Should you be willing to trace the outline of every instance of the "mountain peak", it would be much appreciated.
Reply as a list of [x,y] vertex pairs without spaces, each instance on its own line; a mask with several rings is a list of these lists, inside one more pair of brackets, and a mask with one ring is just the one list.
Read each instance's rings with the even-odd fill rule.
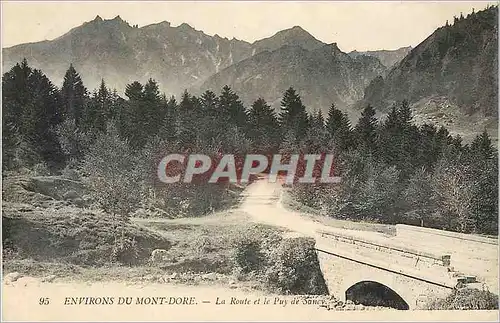
[[121,15],[117,15],[116,17],[111,20],[114,21],[122,22],[124,20],[119,16]]
[[186,23],[183,23],[176,28],[179,28],[181,30],[192,31],[196,30],[193,27]]
[[98,22],[102,22],[104,20],[98,15],[97,15],[94,20],[94,21]]
[[264,50],[268,50],[272,51],[277,49],[285,45],[296,45],[301,47],[307,50],[313,50],[321,47],[325,44],[318,40],[300,26],[293,26],[292,28],[286,29],[278,32],[272,36],[255,42],[253,45],[260,51]]

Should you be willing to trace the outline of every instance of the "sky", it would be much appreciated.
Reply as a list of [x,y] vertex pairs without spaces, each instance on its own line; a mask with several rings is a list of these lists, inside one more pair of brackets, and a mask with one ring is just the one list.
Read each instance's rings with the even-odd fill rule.
[[434,2],[414,1],[361,2],[347,1],[340,2],[328,1],[237,1],[174,1],[126,2],[122,1],[94,2],[88,1],[82,2],[2,1],[2,48],[23,43],[54,39],[73,28],[93,19],[98,15],[105,19],[111,19],[118,15],[132,25],[142,26],[163,21],[170,21],[173,27],[185,22],[209,35],[217,34],[222,37],[235,38],[251,42],[271,36],[278,31],[298,25],[323,42],[330,43],[336,42],[342,51],[359,50],[395,49],[406,46],[416,46],[435,30],[463,12],[464,16],[474,8],[478,11],[495,2],[477,1]]

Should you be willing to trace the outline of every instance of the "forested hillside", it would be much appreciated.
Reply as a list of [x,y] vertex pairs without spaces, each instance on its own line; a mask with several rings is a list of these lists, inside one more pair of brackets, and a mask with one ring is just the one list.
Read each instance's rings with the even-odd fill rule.
[[294,184],[292,191],[294,197],[301,202],[322,211],[328,217],[388,223],[407,223],[464,232],[496,234],[498,226],[498,177],[497,152],[486,132],[480,135],[470,144],[464,145],[459,137],[452,137],[446,128],[429,125],[416,126],[412,121],[411,109],[406,101],[397,102],[382,123],[375,118],[375,109],[369,105],[364,106],[361,118],[352,126],[346,115],[332,104],[327,115],[320,113],[309,114],[298,93],[299,89],[289,88],[283,93],[280,112],[276,113],[263,99],[258,99],[250,106],[245,106],[239,98],[245,93],[237,93],[227,86],[195,96],[187,92],[177,98],[164,96],[153,78],[145,83],[130,80],[123,98],[108,87],[104,79],[98,89],[90,90],[85,87],[77,70],[70,65],[60,87],[52,83],[41,70],[31,68],[25,59],[4,74],[2,86],[3,104],[3,171],[7,174],[28,168],[40,172],[57,173],[76,170],[89,188],[94,203],[108,212],[126,217],[140,207],[153,206],[172,216],[197,216],[226,206],[227,197],[232,194],[228,183],[193,183],[159,184],[156,179],[156,166],[159,159],[169,153],[201,153],[216,157],[226,153],[240,154],[255,153],[331,153],[335,155],[335,173],[343,178],[341,184]]
[[[498,85],[498,7],[494,6],[476,13],[472,12],[465,17],[461,15],[437,30],[416,47],[412,49],[406,57],[390,71],[386,78],[376,78],[366,90],[362,104],[370,103],[379,109],[387,111],[392,103],[405,99],[413,104],[423,99],[444,97],[461,112],[467,115],[479,114],[484,117],[494,117],[497,121]],[[441,106],[441,112],[446,113],[446,106]]]

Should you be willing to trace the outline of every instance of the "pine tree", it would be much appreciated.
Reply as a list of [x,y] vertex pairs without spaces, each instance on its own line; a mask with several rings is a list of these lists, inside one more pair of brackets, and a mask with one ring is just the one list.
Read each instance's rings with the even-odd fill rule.
[[300,150],[304,153],[310,153],[317,154],[326,153],[328,140],[328,134],[325,128],[325,122],[320,109],[316,113],[311,114],[309,124],[310,125],[303,140],[301,141],[300,145],[302,149]]
[[493,158],[494,151],[491,140],[488,134],[485,129],[481,134],[476,137],[471,144],[470,150],[471,156],[474,159],[484,160]]
[[398,105],[393,107],[387,118],[379,128],[377,140],[378,152],[379,158],[388,164],[396,166],[400,173],[402,179],[406,179],[412,174],[415,167],[419,162],[415,157],[418,152],[418,147],[420,140],[418,128],[411,123],[412,117],[411,109],[407,101],[403,101]]
[[359,120],[354,130],[358,147],[360,149],[366,152],[372,153],[376,151],[376,140],[377,120],[375,117],[376,112],[372,106],[368,105],[362,112]]
[[113,104],[110,92],[109,92],[103,79],[102,78],[100,86],[98,90],[93,92],[85,110],[84,116],[82,117],[83,121],[81,124],[83,124],[83,128],[88,130],[93,129],[102,133],[106,130],[107,121],[111,119],[112,109],[112,104]]
[[127,85],[126,84],[125,94],[129,99],[130,100],[139,101],[142,99],[143,95],[143,88],[142,84],[136,81],[135,81],[131,83]]
[[233,91],[231,89],[229,86],[225,85],[222,89],[221,93],[219,97],[219,110],[223,115],[223,119],[235,126],[241,129],[245,129],[246,125],[246,119],[247,117],[245,109],[237,94]]
[[282,130],[285,135],[291,131],[296,139],[300,141],[304,137],[307,132],[308,126],[308,115],[305,106],[303,105],[300,97],[292,87],[286,90],[281,101],[281,112],[279,115],[279,122]]
[[326,130],[329,136],[329,139],[333,142],[334,150],[340,153],[347,151],[353,144],[352,139],[351,130],[351,126],[347,114],[343,113],[332,104],[329,110],[327,119],[326,124]]
[[325,120],[322,114],[322,110],[318,110],[318,112],[314,114],[313,115],[314,118],[312,119],[314,120],[311,125],[312,126],[319,129],[324,130],[325,128]]
[[83,84],[80,76],[75,69],[71,63],[70,66],[66,72],[61,90],[61,97],[62,99],[63,113],[66,118],[73,118],[75,121],[77,126],[79,126],[81,121],[82,116],[84,113],[87,100],[87,90]]
[[201,117],[199,121],[200,123],[200,129],[203,133],[202,137],[209,138],[214,138],[221,134],[227,124],[224,124],[223,119],[228,116],[224,115],[219,109],[219,99],[215,93],[207,89],[200,98],[201,110]]
[[437,130],[435,126],[431,124],[423,124],[419,129],[419,136],[420,140],[418,146],[418,150],[415,158],[418,162],[418,165],[425,168],[425,169],[432,170],[434,166],[441,157],[442,155],[442,147],[439,143],[437,139]]
[[198,116],[199,118],[198,111],[199,111],[197,107],[198,102],[197,98],[193,97],[185,90],[180,101],[178,109],[177,131],[178,136],[178,140],[181,147],[187,149],[191,149],[196,148],[198,140],[199,134],[199,130],[197,126]]
[[279,145],[279,127],[275,111],[269,106],[263,98],[258,98],[252,105],[248,113],[248,138],[252,141],[254,150],[257,152],[268,152],[270,153],[276,150]]
[[148,116],[145,117],[146,109],[144,87],[141,83],[135,81],[127,85],[126,84],[125,94],[129,99],[126,104],[124,114],[121,122],[120,123],[121,127],[120,132],[122,137],[126,138],[130,143],[133,148],[142,148],[145,143],[146,136],[144,127]]
[[144,109],[142,115],[141,125],[143,128],[143,143],[147,140],[157,134],[160,128],[161,124],[165,117],[166,111],[161,104],[161,99],[158,84],[153,79],[149,79],[147,83],[144,85],[143,96],[143,104]]
[[[3,117],[3,139],[7,144],[4,157],[8,158],[15,157],[15,150],[22,147],[30,155],[29,162],[40,162],[39,158],[53,164],[59,164],[63,162],[62,155],[53,130],[61,120],[61,114],[59,100],[59,94],[57,89],[45,75],[39,70],[30,68],[24,59],[21,64],[17,64],[5,74],[2,81]],[[13,159],[5,161],[4,165],[12,164]]]
[[161,127],[160,125],[159,135],[161,139],[164,139],[171,143],[174,142],[177,137],[177,125],[176,127],[178,116],[178,105],[176,100],[174,96],[171,96],[168,100],[165,98],[162,99],[162,103],[164,107],[165,111],[165,116],[163,120]]

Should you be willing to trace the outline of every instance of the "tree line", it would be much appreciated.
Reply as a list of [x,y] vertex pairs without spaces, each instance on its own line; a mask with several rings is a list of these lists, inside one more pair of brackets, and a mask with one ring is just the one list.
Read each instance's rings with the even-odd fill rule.
[[446,128],[427,124],[419,126],[413,125],[410,105],[405,101],[395,104],[384,119],[378,120],[373,106],[366,106],[356,124],[352,126],[346,114],[332,104],[326,117],[320,112],[308,113],[297,92],[291,87],[284,92],[281,102],[281,110],[277,112],[263,99],[259,97],[248,109],[229,86],[224,86],[219,94],[208,90],[198,97],[185,91],[178,99],[161,94],[157,81],[150,79],[143,84],[136,81],[127,85],[124,98],[109,88],[103,80],[99,88],[90,92],[73,66],[67,70],[61,88],[56,87],[40,70],[31,68],[25,59],[3,75],[3,170],[44,165],[54,173],[66,168],[77,169],[87,181],[98,205],[108,211],[126,214],[146,204],[174,215],[202,214],[224,207],[233,193],[228,184],[196,184],[178,183],[167,186],[156,185],[154,168],[159,159],[169,152],[200,153],[214,155],[222,153],[245,154],[332,153],[335,157],[335,174],[343,178],[341,184],[294,184],[290,193],[297,199],[331,217],[386,223],[405,223],[464,232],[498,234],[498,179],[497,152],[486,131],[479,135],[469,144],[464,144],[459,136],[452,136]]

